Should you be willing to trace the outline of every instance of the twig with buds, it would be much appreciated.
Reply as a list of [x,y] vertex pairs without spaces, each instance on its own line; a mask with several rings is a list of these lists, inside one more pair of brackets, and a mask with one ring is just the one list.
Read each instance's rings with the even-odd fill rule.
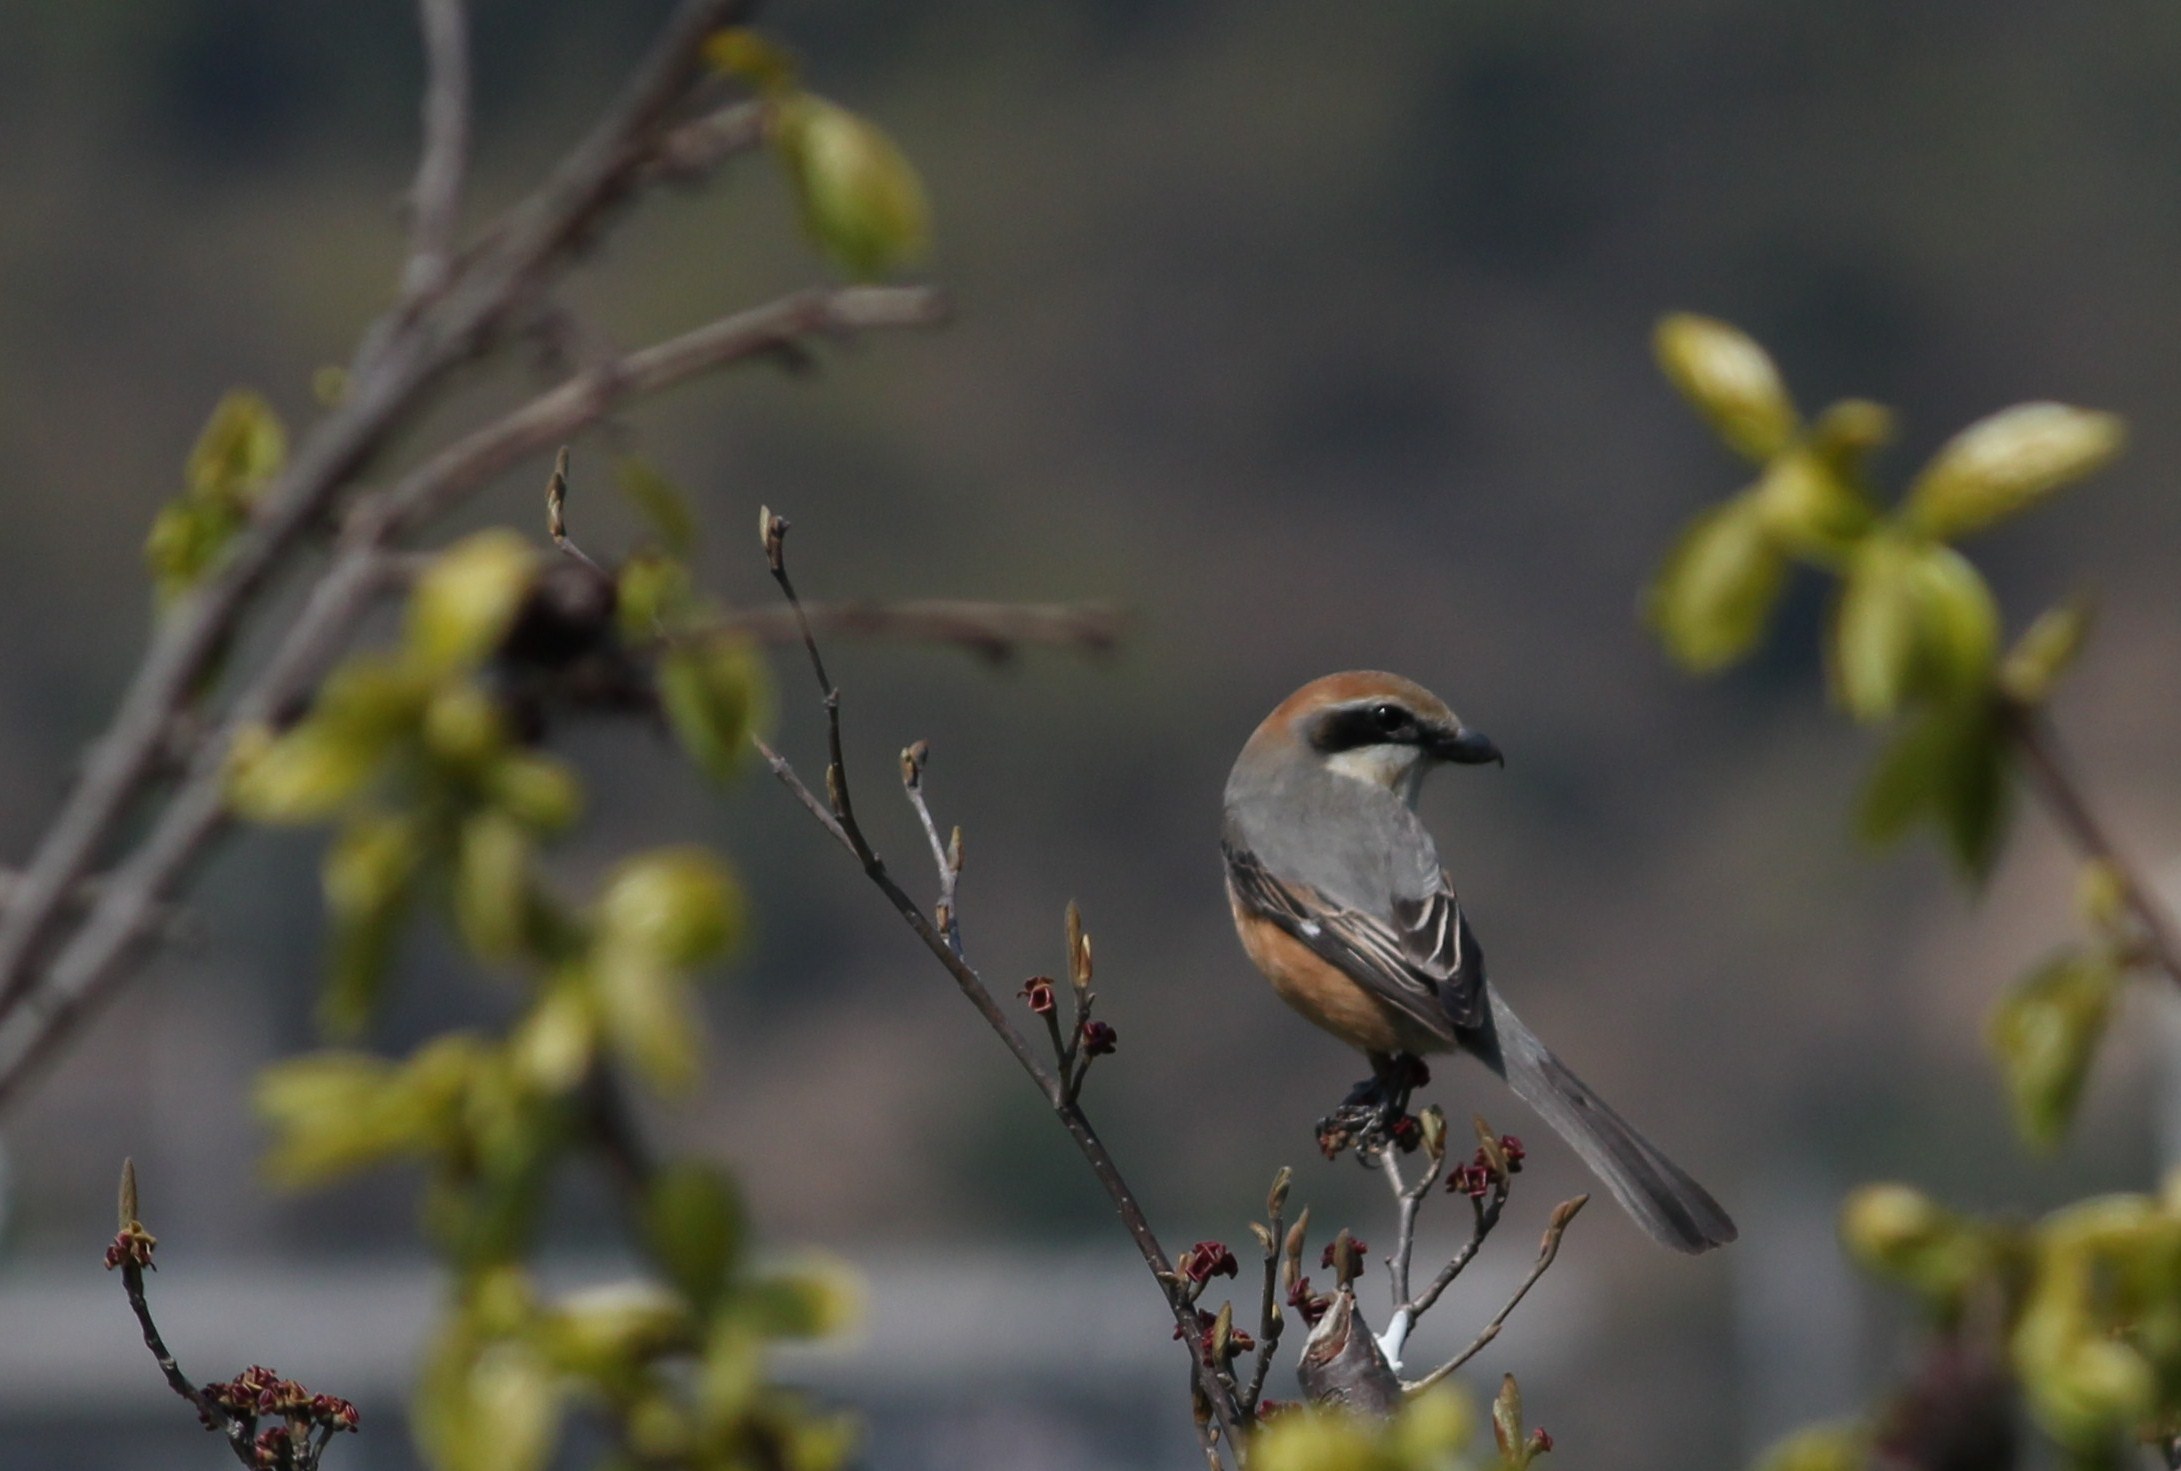
[[[839,689],[827,673],[812,627],[786,568],[784,544],[789,522],[766,509],[760,515],[761,540],[768,567],[794,614],[825,710],[828,764],[823,799],[810,789],[786,759],[760,739],[752,737],[774,775],[836,841],[848,851],[1034,1082],[1113,1202],[1132,1239],[1167,1300],[1180,1336],[1190,1345],[1193,1385],[1210,1409],[1210,1419],[1238,1462],[1241,1418],[1231,1375],[1223,1375],[1199,1349],[1200,1330],[1191,1294],[1158,1241],[1137,1198],[1079,1104],[1078,1091],[1090,1058],[1113,1049],[1113,1029],[1089,1020],[1090,945],[1077,918],[1070,926],[1070,977],[1081,1007],[1073,1071],[1048,1068],[1006,1015],[990,988],[957,949],[954,915],[937,922],[899,885],[869,842],[856,818],[842,751]],[[943,891],[949,881],[947,853],[937,851]],[[912,799],[920,798],[922,760],[918,760]],[[1231,1319],[1224,1343],[1232,1344]]]
[[1497,1337],[1509,1317],[1556,1258],[1565,1230],[1588,1201],[1585,1193],[1565,1201],[1555,1208],[1541,1241],[1538,1257],[1530,1270],[1507,1301],[1467,1348],[1420,1379],[1404,1383],[1406,1393],[1419,1393],[1439,1383],[1471,1359]]
[[[104,1257],[107,1270],[121,1270],[125,1293],[148,1347],[170,1387],[194,1408],[206,1428],[220,1430],[240,1464],[252,1471],[315,1471],[333,1434],[357,1431],[360,1417],[354,1405],[338,1397],[316,1394],[257,1365],[226,1382],[197,1387],[184,1375],[151,1316],[145,1291],[144,1271],[155,1268],[153,1253],[158,1241],[139,1220],[137,1183],[132,1159],[123,1161],[118,1206],[119,1228]],[[259,1420],[276,1417],[277,1422],[259,1431]]]

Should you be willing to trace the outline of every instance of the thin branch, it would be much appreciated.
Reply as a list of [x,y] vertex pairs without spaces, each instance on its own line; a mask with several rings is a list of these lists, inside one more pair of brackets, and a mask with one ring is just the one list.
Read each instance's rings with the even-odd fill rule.
[[1588,1194],[1575,1197],[1556,1208],[1544,1234],[1536,1262],[1506,1303],[1466,1349],[1419,1380],[1402,1384],[1404,1392],[1411,1395],[1420,1393],[1439,1383],[1473,1358],[1495,1339],[1512,1313],[1555,1260],[1566,1229],[1588,1200]]
[[1430,1309],[1473,1260],[1498,1222],[1507,1200],[1507,1192],[1504,1182],[1500,1182],[1488,1197],[1473,1201],[1474,1215],[1471,1235],[1410,1306],[1412,1322]]
[[564,444],[557,452],[547,487],[547,525],[549,537],[559,551],[611,580],[610,574],[570,539],[567,533],[565,510],[569,469],[569,448]]
[[[891,601],[865,600],[805,604],[805,612],[815,634],[954,645],[995,663],[1008,661],[1024,647],[1045,646],[1068,648],[1099,657],[1116,649],[1127,620],[1117,608],[1096,604],[1022,604],[966,600],[936,599]],[[790,610],[754,609],[730,612],[718,625],[769,644],[799,640],[800,629]]]
[[1083,1111],[1059,1078],[1040,1061],[977,972],[957,953],[944,934],[891,875],[856,823],[840,744],[839,691],[830,679],[785,567],[785,520],[763,512],[761,526],[769,567],[799,621],[826,712],[829,756],[828,797],[822,802],[786,760],[759,739],[756,744],[778,779],[853,857],[917,937],[934,956],[1043,1095],[1116,1208],[1130,1236],[1165,1297],[1191,1359],[1193,1375],[1230,1446],[1239,1446],[1239,1416],[1231,1389],[1200,1355],[1194,1309],[1176,1285],[1177,1275],[1133,1191]]
[[676,127],[664,135],[644,167],[644,178],[676,182],[703,177],[726,160],[762,146],[768,136],[768,108],[761,101],[742,101],[722,107],[707,115]]
[[2126,904],[2143,929],[2151,960],[2175,983],[2181,986],[2181,928],[2166,910],[2149,879],[2123,854],[2093,809],[2049,721],[2036,710],[2010,702],[2004,705],[2004,726],[2031,777],[2033,785],[2064,834],[2083,858],[2103,864],[2118,878]]
[[440,516],[463,496],[526,457],[553,447],[631,398],[647,397],[697,376],[732,365],[763,359],[783,345],[814,337],[847,337],[870,331],[929,327],[946,320],[944,295],[930,288],[862,286],[804,290],[729,316],[584,371],[437,453],[391,488],[383,497],[375,496],[360,511],[389,517],[388,537],[411,533]]
[[169,1386],[195,1409],[206,1425],[220,1428],[238,1459],[247,1467],[255,1467],[255,1460],[246,1430],[241,1430],[223,1408],[211,1402],[180,1369],[175,1356],[165,1343],[148,1306],[142,1267],[135,1260],[124,1260],[120,1264],[126,1296],[140,1326],[145,1344],[152,1354]]
[[1292,1172],[1283,1167],[1276,1177],[1267,1200],[1268,1219],[1260,1245],[1264,1248],[1262,1285],[1260,1294],[1258,1342],[1252,1375],[1238,1402],[1243,1415],[1253,1424],[1284,1324],[1278,1292],[1279,1267],[1285,1240],[1284,1208]]
[[960,932],[957,893],[962,867],[963,848],[960,828],[954,828],[950,842],[942,842],[923,790],[923,775],[928,754],[927,744],[919,740],[902,753],[902,773],[905,792],[920,821],[930,846],[939,883],[939,892],[934,908],[935,919],[956,956],[961,958],[964,953]]
[[249,689],[236,701],[228,721],[201,745],[176,791],[134,854],[111,874],[83,926],[47,967],[41,983],[0,1027],[0,1110],[7,1108],[54,1050],[94,1011],[123,974],[120,964],[165,907],[165,897],[212,836],[226,823],[225,766],[232,740],[239,730],[270,721],[307,691],[344,645],[386,579],[385,565],[369,555],[339,555]]
[[429,296],[444,288],[452,274],[469,148],[471,74],[467,14],[464,0],[418,0],[427,74],[421,110],[423,142],[410,200],[412,214],[411,251],[402,286],[411,297]]

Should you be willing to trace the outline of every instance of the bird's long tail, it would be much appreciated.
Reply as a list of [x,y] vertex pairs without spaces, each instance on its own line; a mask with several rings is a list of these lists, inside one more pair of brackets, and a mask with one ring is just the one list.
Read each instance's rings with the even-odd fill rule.
[[1499,1073],[1515,1092],[1582,1157],[1631,1217],[1661,1244],[1693,1255],[1736,1240],[1737,1230],[1728,1215],[1701,1186],[1632,1128],[1575,1076],[1529,1030],[1493,990],[1490,994],[1491,1026],[1462,1034],[1462,1045]]

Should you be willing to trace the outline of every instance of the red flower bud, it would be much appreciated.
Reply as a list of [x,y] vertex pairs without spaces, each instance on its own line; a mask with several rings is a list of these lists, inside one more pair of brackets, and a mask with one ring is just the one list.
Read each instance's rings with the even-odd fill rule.
[[[1369,1251],[1369,1245],[1363,1238],[1351,1236],[1350,1240],[1357,1263],[1357,1276],[1362,1275],[1362,1264]],[[1321,1254],[1321,1268],[1331,1270],[1334,1266],[1334,1243],[1327,1243]]]
[[1216,1240],[1207,1240],[1199,1242],[1184,1254],[1178,1265],[1182,1274],[1194,1283],[1203,1283],[1213,1276],[1237,1277],[1239,1270],[1239,1264],[1233,1252],[1223,1243]]
[[1026,1002],[1033,1013],[1040,1015],[1050,1015],[1055,1009],[1055,987],[1051,977],[1038,976],[1030,979],[1018,994]]
[[1091,1021],[1086,1024],[1083,1031],[1083,1046],[1085,1054],[1092,1057],[1110,1054],[1116,1050],[1117,1034],[1112,1026],[1102,1021]]

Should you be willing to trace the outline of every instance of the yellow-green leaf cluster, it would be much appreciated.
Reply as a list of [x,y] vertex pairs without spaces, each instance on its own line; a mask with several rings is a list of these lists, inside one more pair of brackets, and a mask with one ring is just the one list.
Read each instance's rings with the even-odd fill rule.
[[162,610],[203,580],[213,569],[285,463],[288,443],[284,426],[267,401],[251,390],[234,390],[221,399],[187,460],[184,492],[160,510],[147,537],[145,554]]
[[[1994,1355],[2003,1358],[2040,1429],[2084,1464],[2118,1464],[2121,1450],[2181,1415],[2181,1173],[2158,1195],[2112,1195],[2079,1202],[2031,1223],[1977,1220],[1943,1208],[1908,1185],[1869,1185],[1849,1198],[1841,1228],[1851,1252],[1865,1267],[1912,1290],[1955,1332],[1987,1337]],[[1838,1429],[1812,1432],[1775,1450],[1764,1471],[1806,1467],[1828,1471],[1858,1445],[1858,1431]]]
[[1696,518],[1673,547],[1646,596],[1646,616],[1675,660],[1700,673],[1724,668],[1758,648],[1794,562],[1807,563],[1839,578],[1825,649],[1834,699],[1859,722],[1909,721],[1875,769],[1862,803],[1861,828],[1876,841],[1889,841],[1920,820],[1940,829],[1965,875],[1980,880],[1989,869],[2006,830],[2009,755],[2000,713],[2041,703],[2080,645],[2086,623],[2080,608],[2062,608],[2038,620],[2002,659],[2000,610],[1983,576],[1950,542],[2034,507],[2115,457],[2125,436],[2114,416],[2048,403],[2018,405],[1971,426],[1941,448],[1892,510],[1881,510],[1868,482],[1868,456],[1892,438],[1892,416],[1880,406],[1856,399],[1835,403],[1806,426],[1769,355],[1744,333],[1714,319],[1679,313],[1661,321],[1654,342],[1664,372],[1731,450],[1762,467],[1753,485]]
[[2087,1080],[2124,977],[2116,958],[2100,949],[2064,951],[2034,971],[2005,997],[1989,1021],[1989,1042],[2002,1065],[2018,1130],[2035,1147],[2048,1150],[2065,1134]]
[[1334,1408],[1294,1407],[1283,1410],[1263,1424],[1251,1445],[1249,1463],[1253,1471],[1450,1471],[1475,1464],[1464,1455],[1474,1437],[1474,1413],[1459,1392],[1443,1386],[1413,1398],[1391,1419],[1379,1423]]

